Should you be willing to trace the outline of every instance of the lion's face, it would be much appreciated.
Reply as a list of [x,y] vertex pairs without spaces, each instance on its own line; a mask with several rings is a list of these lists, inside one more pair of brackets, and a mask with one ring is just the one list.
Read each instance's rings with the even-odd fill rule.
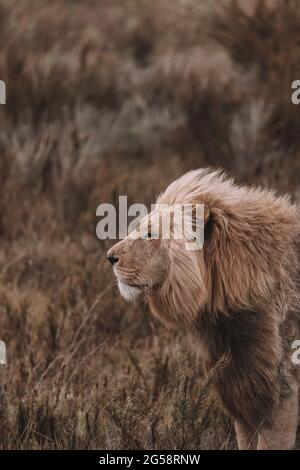
[[169,260],[167,246],[167,241],[162,239],[159,233],[154,233],[156,229],[156,223],[153,224],[153,212],[152,214],[152,224],[150,229],[150,222],[151,214],[143,219],[137,229],[133,231],[123,240],[117,243],[108,251],[107,256],[113,266],[113,271],[117,278],[119,290],[121,294],[125,299],[130,300],[136,297],[141,293],[150,294],[155,290],[162,286],[168,275],[169,265]]
[[[197,244],[197,250],[190,250],[190,243],[194,244],[191,228],[194,220],[193,209],[182,219],[182,205],[162,204],[157,204],[156,208],[140,222],[137,228],[130,233],[125,239],[117,243],[108,251],[107,256],[113,266],[114,274],[116,275],[120,292],[125,299],[130,300],[142,293],[146,295],[152,313],[167,323],[180,320],[191,321],[196,318],[198,311],[207,299],[206,276],[206,269],[202,250]],[[181,233],[182,222],[186,229]]]

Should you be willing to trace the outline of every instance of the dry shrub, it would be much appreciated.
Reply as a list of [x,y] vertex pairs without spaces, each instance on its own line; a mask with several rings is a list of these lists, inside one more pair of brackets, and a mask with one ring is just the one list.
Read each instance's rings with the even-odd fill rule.
[[[214,18],[211,35],[229,54],[241,73],[239,81],[243,83],[242,101],[253,107],[253,101],[263,102],[265,106],[269,111],[267,116],[262,112],[261,116],[257,116],[257,120],[262,122],[260,135],[254,138],[260,145],[258,152],[262,161],[267,155],[267,161],[261,163],[260,173],[270,173],[272,181],[272,172],[276,175],[272,182],[286,189],[292,184],[293,188],[297,185],[293,176],[299,169],[298,149],[300,132],[298,108],[291,103],[291,83],[297,79],[299,69],[298,65],[300,37],[300,15],[297,0],[281,0],[277,1],[257,0],[250,12],[245,10],[238,1],[231,1],[224,4],[222,10]],[[286,166],[280,175],[276,174],[278,166]],[[279,180],[282,175],[285,180],[282,184]],[[270,159],[269,153],[274,154]]]

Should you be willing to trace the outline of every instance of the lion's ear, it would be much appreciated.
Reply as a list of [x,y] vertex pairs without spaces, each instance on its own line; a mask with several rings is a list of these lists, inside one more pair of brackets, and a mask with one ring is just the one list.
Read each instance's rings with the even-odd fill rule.
[[[210,210],[208,206],[204,203],[200,203],[204,205],[204,226],[206,225],[210,218]],[[197,218],[196,220],[197,205],[193,205],[192,208],[192,224],[193,230],[195,230],[196,224]]]
[[210,211],[209,207],[205,204],[204,205],[204,225],[206,225],[209,220],[210,216]]

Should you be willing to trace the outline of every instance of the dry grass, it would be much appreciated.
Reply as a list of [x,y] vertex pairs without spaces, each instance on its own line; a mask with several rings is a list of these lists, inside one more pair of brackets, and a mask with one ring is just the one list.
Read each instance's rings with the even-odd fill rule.
[[204,381],[201,361],[190,347],[191,340],[178,331],[169,331],[152,321],[144,305],[126,305],[118,296],[105,255],[109,244],[95,239],[96,207],[100,202],[116,202],[119,194],[127,194],[130,201],[150,203],[167,183],[188,169],[205,165],[223,166],[242,181],[270,184],[279,190],[299,191],[299,109],[290,102],[290,83],[297,77],[300,48],[300,14],[295,1],[284,1],[248,2],[215,2],[192,0],[153,0],[87,1],[63,0],[31,2],[0,1],[0,77],[7,83],[7,105],[0,107],[0,337],[7,343],[8,366],[0,369],[0,448],[123,448],[227,449],[237,447],[231,423],[213,394],[213,376]]

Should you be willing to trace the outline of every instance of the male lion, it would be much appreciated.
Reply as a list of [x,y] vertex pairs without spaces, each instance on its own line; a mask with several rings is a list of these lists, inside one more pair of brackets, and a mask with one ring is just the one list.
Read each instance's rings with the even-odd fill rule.
[[288,197],[278,197],[272,192],[264,189],[237,186],[221,172],[201,169],[189,172],[168,186],[164,193],[159,196],[157,204],[205,204],[205,232],[203,250],[187,250],[184,239],[147,239],[148,222],[151,214],[141,222],[140,238],[128,236],[108,250],[108,258],[112,263],[121,294],[127,299],[137,297],[141,292],[146,296],[152,313],[166,324],[176,324],[194,332],[199,339],[206,367],[210,368],[225,354],[229,354],[230,360],[216,380],[216,388],[225,407],[234,418],[239,449],[286,449],[294,447],[298,420],[298,391],[299,373],[292,361],[292,342],[300,337],[300,232],[299,211]]

